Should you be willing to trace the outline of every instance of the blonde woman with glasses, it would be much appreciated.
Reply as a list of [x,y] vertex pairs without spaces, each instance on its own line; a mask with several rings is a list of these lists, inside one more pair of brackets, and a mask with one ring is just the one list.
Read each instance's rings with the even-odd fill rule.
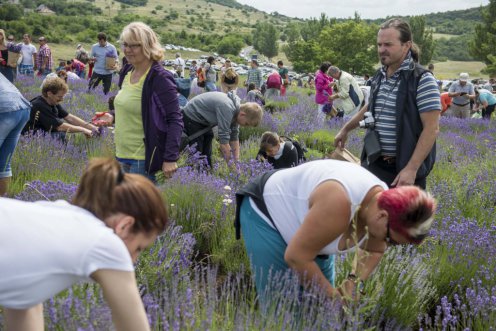
[[177,161],[179,157],[180,140],[183,124],[177,96],[177,90],[173,75],[162,67],[160,62],[163,58],[163,51],[157,35],[149,26],[141,22],[132,22],[124,28],[120,37],[121,47],[128,63],[121,69],[119,83],[120,90],[113,103],[116,111],[102,115],[100,123],[104,125],[115,123],[115,134],[116,156],[126,172],[142,174],[153,180],[155,173],[161,170],[166,177],[171,176],[177,168]]

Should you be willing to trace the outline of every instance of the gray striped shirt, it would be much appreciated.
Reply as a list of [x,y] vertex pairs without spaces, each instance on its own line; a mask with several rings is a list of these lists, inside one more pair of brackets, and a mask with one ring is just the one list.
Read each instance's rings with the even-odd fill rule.
[[[400,82],[400,71],[409,69],[413,60],[409,54],[397,71],[388,79],[386,74],[387,67],[381,68],[382,77],[379,89],[374,105],[376,126],[375,127],[379,135],[382,152],[383,156],[396,156],[396,146],[397,142],[396,129],[396,100],[398,89]],[[440,111],[441,108],[439,88],[435,79],[431,73],[427,72],[420,79],[417,92],[416,102],[419,113],[434,111]]]

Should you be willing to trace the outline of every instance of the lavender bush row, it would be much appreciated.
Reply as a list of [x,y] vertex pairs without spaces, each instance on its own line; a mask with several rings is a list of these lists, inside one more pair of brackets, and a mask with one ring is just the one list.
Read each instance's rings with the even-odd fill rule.
[[[491,122],[480,120],[441,119],[441,135],[438,140],[438,161],[428,181],[428,189],[438,198],[439,210],[430,238],[419,247],[396,248],[387,252],[380,266],[366,285],[367,294],[360,303],[344,309],[317,291],[302,294],[296,281],[277,279],[274,305],[263,305],[255,295],[242,242],[235,240],[232,222],[234,215],[234,192],[253,177],[267,170],[267,165],[253,161],[259,142],[256,136],[267,129],[304,139],[321,130],[332,138],[343,124],[340,120],[320,121],[311,97],[292,91],[288,97],[276,101],[284,110],[264,114],[262,129],[242,130],[244,137],[242,160],[239,164],[227,166],[216,152],[214,167],[207,171],[197,153],[183,158],[183,167],[161,187],[170,204],[170,213],[180,227],[172,227],[138,262],[137,273],[142,295],[153,329],[178,330],[218,329],[255,330],[290,329],[302,330],[333,329],[359,330],[368,329],[456,329],[485,330],[495,326],[494,302],[496,282],[495,242],[496,168],[496,129]],[[70,198],[75,187],[77,181],[89,157],[113,154],[113,136],[106,131],[102,138],[89,140],[76,136],[63,146],[45,136],[23,137],[13,160],[15,179],[13,192],[18,193],[18,198],[27,200],[48,199]],[[55,330],[111,330],[110,314],[96,286],[83,286],[62,294],[45,305],[47,328]],[[101,94],[101,88],[87,95],[84,81],[71,85],[72,93],[64,100],[65,106],[82,118],[89,119],[93,112],[106,109],[106,97]],[[27,96],[36,95],[41,81],[23,78],[17,83]],[[356,156],[361,152],[363,131],[357,129],[349,138],[347,146]],[[338,284],[350,268],[351,262],[349,258],[338,260]],[[246,92],[241,88],[239,96]]]

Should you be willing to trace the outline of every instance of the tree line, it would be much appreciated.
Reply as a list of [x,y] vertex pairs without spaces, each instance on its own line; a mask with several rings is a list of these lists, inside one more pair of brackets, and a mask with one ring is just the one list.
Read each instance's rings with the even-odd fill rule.
[[[343,70],[357,74],[370,73],[374,71],[374,67],[377,63],[377,56],[376,39],[378,24],[364,22],[357,13],[355,18],[339,22],[323,14],[318,18],[311,19],[300,23],[289,23],[284,30],[279,32],[269,23],[262,23],[257,25],[253,39],[255,49],[270,58],[278,54],[277,35],[281,35],[281,39],[286,42],[281,48],[292,63],[295,70],[301,72],[314,72],[323,61],[330,61]],[[425,65],[431,61],[434,51],[435,44],[431,30],[427,28],[423,17],[411,17],[410,22],[415,40],[421,50],[420,62]]]
[[[379,21],[362,20],[357,13],[354,18],[346,20],[330,18],[323,14],[319,17],[303,21],[292,21],[284,25],[276,24],[270,20],[259,22],[252,26],[252,33],[230,33],[227,28],[221,31],[216,28],[205,33],[189,33],[184,30],[177,32],[162,32],[168,23],[159,18],[151,16],[141,17],[121,10],[117,16],[107,20],[95,20],[94,15],[101,15],[103,11],[90,2],[68,2],[64,0],[21,0],[21,5],[8,4],[0,2],[0,18],[3,27],[13,34],[19,37],[25,32],[35,36],[44,35],[52,42],[94,42],[97,32],[104,31],[109,35],[109,40],[116,40],[123,26],[134,20],[144,21],[158,31],[164,41],[189,47],[193,47],[226,55],[237,55],[244,45],[253,45],[255,49],[269,58],[275,57],[282,50],[293,64],[294,69],[300,72],[312,72],[325,60],[330,60],[344,70],[354,73],[372,72],[377,62],[376,37]],[[433,60],[439,61],[450,60],[480,60],[489,65],[496,65],[494,56],[496,52],[496,7],[495,0],[490,0],[489,6],[468,10],[408,17],[414,36],[414,40],[420,47],[421,53],[420,62],[426,64]],[[467,21],[479,17],[480,24],[470,23],[473,32],[450,38],[433,39],[432,21],[437,25],[435,31],[439,32],[439,24],[446,24],[461,19]],[[35,9],[41,2],[56,11],[57,15],[47,16],[24,12],[23,8]],[[191,20],[189,28],[198,23]],[[215,2],[221,4],[230,0],[222,1]]]

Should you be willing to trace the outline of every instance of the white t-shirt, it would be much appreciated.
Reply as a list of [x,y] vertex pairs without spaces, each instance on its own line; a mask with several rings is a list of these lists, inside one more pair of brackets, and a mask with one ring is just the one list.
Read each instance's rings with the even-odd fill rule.
[[33,54],[37,53],[36,47],[34,45],[30,44],[27,45],[23,43],[21,47],[22,60],[21,64],[26,65],[34,65],[33,60]]
[[177,70],[181,70],[180,73],[181,78],[184,78],[185,61],[181,58],[179,57],[174,60],[174,68],[175,68],[177,72]]
[[130,254],[123,241],[100,220],[84,209],[71,205],[65,201],[33,203],[4,198],[0,198],[0,306],[16,309],[25,309],[43,302],[63,290],[80,281],[92,281],[89,277],[95,271],[101,269],[121,270],[130,272],[134,270]]
[[[329,180],[334,180],[340,183],[348,194],[351,205],[351,222],[355,213],[370,189],[375,186],[379,186],[387,190],[387,185],[365,169],[358,165],[343,161],[331,160],[319,160],[302,164],[296,167],[281,170],[273,174],[265,184],[263,197],[269,212],[276,226],[286,243],[289,243],[303,222],[305,217],[309,210],[309,197],[319,184]],[[329,254],[342,253],[338,249],[338,245],[341,235],[322,249],[318,254]],[[263,218],[271,225],[270,220]]]

